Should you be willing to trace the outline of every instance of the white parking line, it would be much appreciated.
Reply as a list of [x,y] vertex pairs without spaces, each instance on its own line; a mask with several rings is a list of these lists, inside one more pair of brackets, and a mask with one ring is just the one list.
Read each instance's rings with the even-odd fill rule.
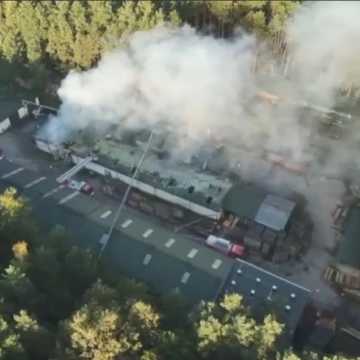
[[44,176],[42,177],[41,177],[32,181],[24,186],[24,188],[30,188],[35,185],[36,185],[41,182],[45,180],[47,178]]
[[74,192],[66,196],[60,200],[58,204],[63,204],[69,201],[79,195],[81,193],[78,191],[74,191]]
[[212,268],[216,270],[221,266],[222,262],[220,259],[217,259],[213,262],[212,267]]
[[153,229],[147,229],[143,234],[142,236],[145,238],[147,238],[153,233]]
[[99,217],[103,219],[104,219],[111,215],[112,211],[110,210],[109,210],[105,212]]
[[169,248],[175,243],[175,239],[171,238],[165,243],[165,245],[168,249]]
[[190,258],[194,258],[198,252],[199,250],[195,248],[194,248],[188,253],[187,257]]
[[64,188],[64,185],[60,185],[55,188],[49,191],[43,195],[43,198],[46,198],[56,193],[63,188]]
[[126,228],[132,224],[130,223],[134,222],[130,219],[126,220],[122,225],[121,224],[122,228]]
[[19,168],[14,170],[8,173],[3,175],[1,178],[4,179],[8,178],[14,175],[19,173],[25,169],[21,167]]

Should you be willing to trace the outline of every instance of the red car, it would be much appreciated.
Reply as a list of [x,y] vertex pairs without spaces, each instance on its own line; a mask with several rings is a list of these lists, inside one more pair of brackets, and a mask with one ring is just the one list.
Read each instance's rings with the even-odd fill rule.
[[81,192],[87,195],[91,195],[90,196],[94,195],[94,188],[88,183],[84,181],[68,180],[67,179],[64,183],[64,185],[70,188]]
[[227,240],[222,238],[217,237],[213,235],[210,235],[206,240],[206,245],[219,251],[228,256],[236,258],[240,258],[245,256],[245,249],[244,245],[234,244]]

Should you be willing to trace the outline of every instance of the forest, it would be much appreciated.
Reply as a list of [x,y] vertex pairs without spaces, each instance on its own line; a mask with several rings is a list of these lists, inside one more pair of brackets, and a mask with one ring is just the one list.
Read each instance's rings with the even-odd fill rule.
[[230,36],[238,26],[255,32],[260,36],[270,38],[277,51],[285,51],[282,36],[283,27],[288,17],[298,7],[299,1],[272,1],[268,0],[254,1],[191,1],[187,0],[167,1],[153,1],[3,1],[0,5],[0,55],[10,61],[34,63],[38,62],[61,69],[77,68],[86,69],[94,65],[105,51],[117,45],[119,40],[128,34],[138,30],[147,30],[157,25],[166,23],[176,26],[187,23],[199,30],[212,33],[219,37]]

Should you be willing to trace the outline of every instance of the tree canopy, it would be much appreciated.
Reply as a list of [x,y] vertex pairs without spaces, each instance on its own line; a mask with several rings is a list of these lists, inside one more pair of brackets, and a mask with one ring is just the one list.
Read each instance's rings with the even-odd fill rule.
[[272,1],[268,0],[254,1],[237,0],[221,1],[165,0],[134,1],[128,0],[119,2],[103,1],[54,1],[46,0],[37,2],[29,1],[1,1],[0,6],[0,56],[10,61],[26,62],[30,63],[41,62],[59,69],[67,69],[71,68],[86,69],[96,64],[104,52],[119,44],[119,40],[138,30],[146,30],[165,23],[173,26],[188,23],[200,30],[210,29],[215,34],[222,37],[230,34],[239,26],[263,36],[275,37],[282,31],[287,19],[297,7],[299,1]]

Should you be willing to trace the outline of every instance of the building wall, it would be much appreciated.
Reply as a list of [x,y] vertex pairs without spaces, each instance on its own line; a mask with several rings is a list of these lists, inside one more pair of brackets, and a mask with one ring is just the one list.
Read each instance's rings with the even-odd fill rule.
[[[109,174],[112,178],[117,179],[131,186],[144,192],[159,198],[170,203],[175,204],[191,211],[200,215],[207,217],[211,219],[219,219],[221,213],[195,203],[172,194],[160,189],[154,187],[150,185],[113,170],[94,162],[91,162],[85,166],[89,170],[104,176]],[[73,162],[76,164],[84,158],[74,155],[71,156]]]

